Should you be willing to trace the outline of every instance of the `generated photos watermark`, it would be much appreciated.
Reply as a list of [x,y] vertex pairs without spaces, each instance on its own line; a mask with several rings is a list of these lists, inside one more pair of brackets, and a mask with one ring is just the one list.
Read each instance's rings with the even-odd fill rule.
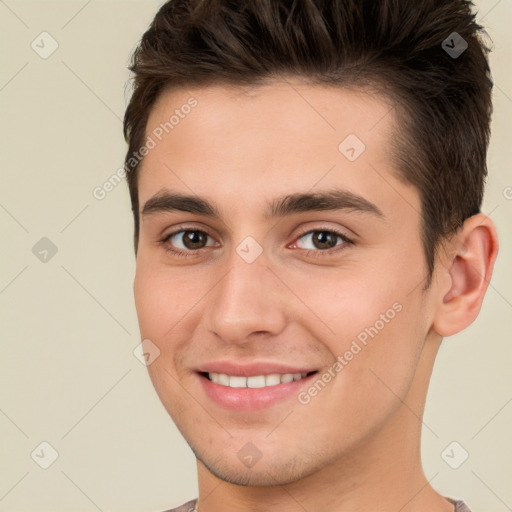
[[172,131],[198,104],[197,98],[191,97],[178,109],[178,107],[167,121],[160,123],[146,138],[144,144],[128,158],[124,165],[116,170],[101,186],[97,186],[93,189],[92,194],[96,200],[104,200],[108,193],[115,189],[120,182],[124,179],[131,169],[135,169],[136,167],[149,152],[157,146],[164,136]]
[[313,398],[317,396],[325,387],[332,380],[368,345],[369,341],[375,338],[396,316],[403,308],[402,303],[396,302],[383,313],[380,314],[378,319],[370,326],[362,330],[351,343],[350,347],[342,355],[338,355],[335,362],[321,374],[309,388],[300,392],[297,397],[299,402],[303,405],[309,404]]

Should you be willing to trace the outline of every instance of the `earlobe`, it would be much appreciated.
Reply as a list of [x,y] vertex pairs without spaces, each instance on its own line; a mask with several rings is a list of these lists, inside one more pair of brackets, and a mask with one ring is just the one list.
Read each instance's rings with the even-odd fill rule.
[[479,313],[492,273],[498,250],[498,239],[494,224],[490,218],[482,214],[478,214],[467,219],[462,227],[450,243],[453,250],[445,260],[440,271],[444,276],[449,284],[449,289],[441,290],[433,326],[435,331],[442,336],[449,336],[459,332],[471,324]]

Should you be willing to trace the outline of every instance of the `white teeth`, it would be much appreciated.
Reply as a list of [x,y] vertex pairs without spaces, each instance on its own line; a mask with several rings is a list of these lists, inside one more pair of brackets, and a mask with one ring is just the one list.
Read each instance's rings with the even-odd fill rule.
[[229,379],[229,387],[239,388],[243,387],[247,387],[247,378],[242,376],[230,376]]
[[265,376],[261,375],[259,376],[252,376],[247,378],[247,387],[252,388],[260,388],[265,387],[266,383],[266,379]]
[[208,375],[212,382],[225,386],[235,388],[242,388],[246,387],[251,388],[259,388],[278,385],[282,383],[286,383],[299,380],[307,375],[307,373],[296,373],[260,375],[248,377],[240,376],[231,376],[224,374],[209,372]]
[[[218,383],[225,386],[229,386],[230,379],[228,375],[224,374],[217,374],[218,375],[218,379],[217,383]],[[215,375],[216,374],[211,374],[211,375]]]
[[265,377],[265,380],[266,386],[272,386],[277,385],[281,383],[281,375],[277,374],[270,374]]

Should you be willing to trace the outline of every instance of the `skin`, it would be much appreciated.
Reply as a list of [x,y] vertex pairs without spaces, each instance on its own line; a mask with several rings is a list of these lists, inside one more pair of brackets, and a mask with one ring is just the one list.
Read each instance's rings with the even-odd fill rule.
[[[198,458],[199,512],[326,510],[340,512],[374,509],[377,502],[381,512],[453,511],[453,506],[429,485],[420,466],[421,421],[430,374],[441,339],[468,326],[478,314],[497,253],[497,236],[492,222],[481,214],[468,219],[455,238],[448,240],[439,254],[431,286],[424,291],[427,268],[420,236],[421,210],[418,190],[396,178],[396,167],[388,150],[396,129],[394,113],[384,98],[359,90],[308,85],[296,79],[247,89],[222,86],[165,91],[154,105],[147,124],[147,135],[193,95],[199,104],[144,157],[138,180],[141,219],[134,292],[142,339],[150,339],[162,352],[147,368],[159,398]],[[206,397],[195,370],[199,364],[221,359],[237,361],[273,361],[318,368],[320,375],[350,348],[352,341],[397,302],[402,308],[306,406],[295,395],[259,411],[229,411]],[[349,190],[377,206],[383,216],[349,209],[303,212],[271,219],[265,217],[267,201],[295,192],[320,192],[334,187]],[[165,190],[199,196],[217,206],[222,218],[178,211],[163,211],[141,214],[146,201]],[[337,148],[349,134],[357,134],[367,149],[352,163]],[[195,252],[185,245],[182,234],[162,240],[183,225],[187,230],[207,232],[202,248]],[[333,236],[336,252],[317,245],[307,231],[339,230],[354,243]],[[248,235],[255,239],[264,252],[249,264],[235,250]],[[256,446],[262,458],[249,469],[236,454],[248,442]],[[186,258],[168,251],[169,247],[191,252]]]

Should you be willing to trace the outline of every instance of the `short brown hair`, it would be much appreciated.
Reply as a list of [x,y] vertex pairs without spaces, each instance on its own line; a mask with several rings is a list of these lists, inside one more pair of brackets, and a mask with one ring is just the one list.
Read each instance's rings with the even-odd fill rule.
[[161,7],[133,54],[130,69],[134,74],[134,90],[124,116],[124,134],[129,146],[125,162],[135,224],[135,248],[137,252],[139,226],[137,176],[138,163],[131,156],[144,144],[147,119],[156,99],[164,89],[191,86],[206,86],[220,83],[244,86],[256,85],[285,74],[304,78],[311,84],[372,87],[387,91],[399,105],[396,111],[400,127],[395,136],[395,155],[399,177],[419,189],[422,208],[422,238],[428,269],[428,284],[434,268],[435,253],[441,239],[457,230],[467,218],[480,212],[487,169],[486,158],[490,129],[492,82],[487,58],[489,50],[481,38],[482,27],[476,23],[472,2],[465,0],[170,0]]

